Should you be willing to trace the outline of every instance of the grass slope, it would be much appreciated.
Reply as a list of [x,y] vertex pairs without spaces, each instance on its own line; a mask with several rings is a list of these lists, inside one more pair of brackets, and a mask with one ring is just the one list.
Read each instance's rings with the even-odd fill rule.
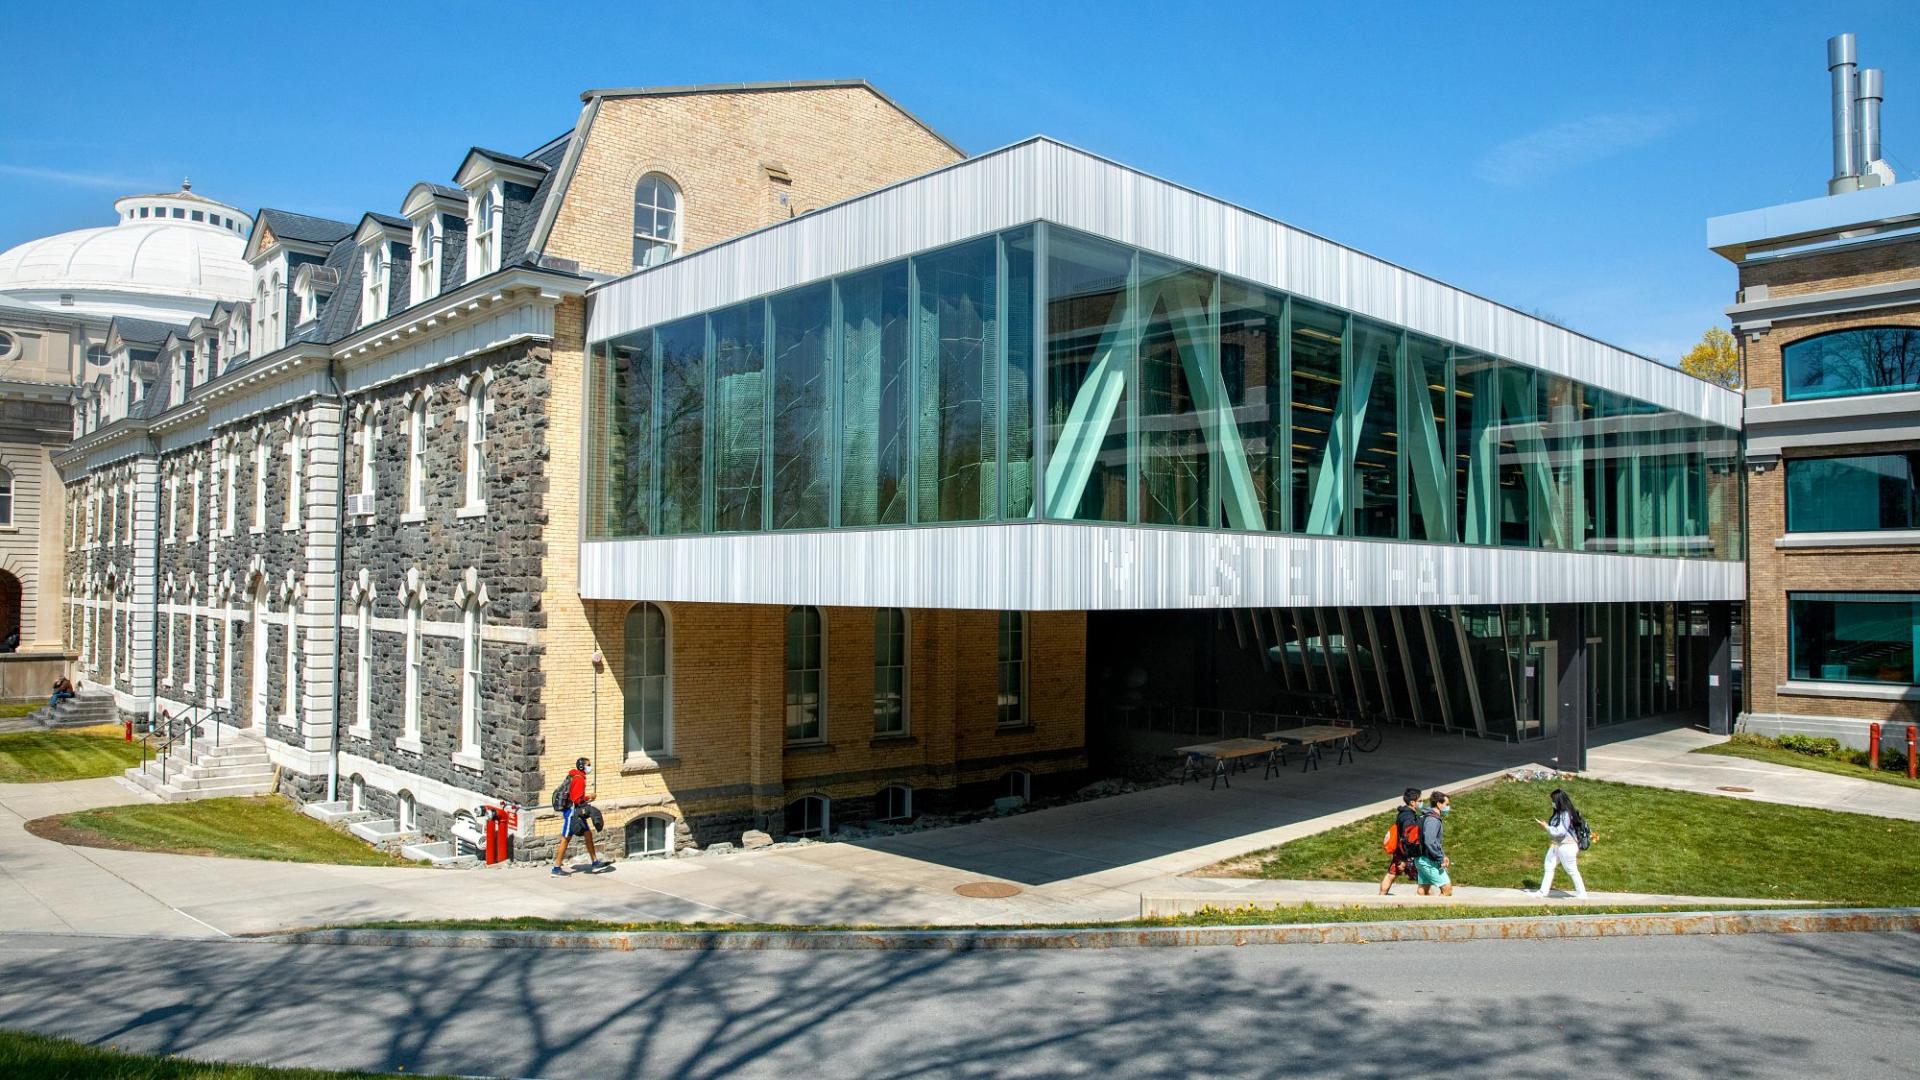
[[1330,923],[1398,922],[1418,920],[1736,910],[1723,905],[1675,906],[1594,905],[1575,908],[1539,904],[1485,907],[1437,904],[1433,906],[1401,907],[1248,906],[1182,915],[1113,922],[1071,922],[1036,924],[970,925],[825,925],[648,921],[574,920],[524,916],[487,919],[385,920],[324,926],[316,929],[427,931],[535,931],[565,933],[697,932],[704,933],[855,931],[938,931],[942,932],[1040,930],[1117,929]]
[[0,719],[15,718],[26,716],[36,711],[44,705],[44,701],[34,700],[36,701],[9,703],[0,703]]
[[1908,779],[1904,772],[1886,769],[1873,770],[1850,762],[1838,761],[1780,748],[1733,742],[1728,742],[1698,749],[1692,752],[1722,756],[1728,756],[1794,767],[1818,772],[1920,789],[1920,780]]
[[27,824],[29,831],[46,838],[75,845],[268,860],[358,865],[411,865],[297,812],[287,801],[274,795],[244,798],[223,798],[171,804],[140,804],[106,807],[38,819]]
[[46,732],[24,732],[0,735],[0,783],[34,783],[103,777],[117,774],[141,762],[139,745],[124,741],[118,728],[86,728],[72,731]]
[[[1446,844],[1458,885],[1537,888],[1547,838],[1534,819],[1549,816],[1548,793],[1557,785],[1568,790],[1596,833],[1593,848],[1580,856],[1581,868],[1589,890],[1895,905],[1920,905],[1920,823],[1596,781],[1568,779],[1557,784],[1504,781],[1455,796],[1446,829]],[[1386,866],[1380,842],[1393,817],[1384,814],[1212,867],[1202,873],[1280,879],[1377,881]],[[1563,872],[1556,881],[1561,889],[1569,885]]]
[[348,1072],[195,1062],[177,1058],[117,1052],[63,1039],[0,1030],[0,1077],[31,1077],[37,1080],[367,1080],[374,1077],[395,1077],[414,1074]]

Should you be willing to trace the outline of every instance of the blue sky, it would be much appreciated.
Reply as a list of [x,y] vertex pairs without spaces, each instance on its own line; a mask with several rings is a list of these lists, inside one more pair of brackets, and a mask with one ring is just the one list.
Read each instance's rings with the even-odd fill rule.
[[585,87],[865,76],[970,152],[1045,133],[1669,362],[1722,317],[1733,290],[1733,269],[1703,248],[1705,217],[1823,193],[1831,162],[1823,39],[1846,29],[1860,34],[1862,63],[1888,70],[1884,145],[1902,179],[1920,176],[1920,19],[1912,2],[1855,1],[1842,16],[1828,6],[1769,2],[1423,5],[1400,14],[1354,15],[1359,5],[1106,3],[1073,11],[1043,3],[594,4],[388,4],[198,5],[9,4],[0,15],[0,39],[16,43],[0,73],[0,249],[49,232],[110,222],[112,197],[194,181],[197,191],[248,209],[266,205],[349,219],[370,208],[392,212],[416,179],[448,180],[471,144],[525,152],[571,125]]

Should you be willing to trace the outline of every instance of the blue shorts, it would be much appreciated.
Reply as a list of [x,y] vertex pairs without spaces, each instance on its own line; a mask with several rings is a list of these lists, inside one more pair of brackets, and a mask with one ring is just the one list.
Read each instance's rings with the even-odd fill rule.
[[570,807],[565,813],[562,836],[585,836],[589,830],[589,816],[580,807]]
[[1423,886],[1446,886],[1452,883],[1445,867],[1437,861],[1423,855],[1414,857],[1413,863],[1417,884]]

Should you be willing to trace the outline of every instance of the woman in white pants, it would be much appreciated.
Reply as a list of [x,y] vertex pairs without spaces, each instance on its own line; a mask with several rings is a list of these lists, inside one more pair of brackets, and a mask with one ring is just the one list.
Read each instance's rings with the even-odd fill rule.
[[1550,793],[1554,814],[1545,821],[1535,819],[1549,834],[1549,846],[1545,856],[1541,882],[1538,891],[1530,894],[1543,899],[1549,895],[1557,866],[1564,867],[1573,885],[1575,898],[1584,899],[1587,894],[1578,865],[1579,846],[1576,837],[1576,829],[1585,827],[1584,822],[1569,796],[1559,788]]

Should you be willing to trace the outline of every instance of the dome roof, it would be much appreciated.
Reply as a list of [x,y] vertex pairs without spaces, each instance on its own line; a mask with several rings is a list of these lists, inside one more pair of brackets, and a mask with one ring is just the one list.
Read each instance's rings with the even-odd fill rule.
[[243,258],[250,219],[236,209],[195,194],[183,187],[181,192],[123,197],[114,204],[120,218],[113,226],[75,230],[27,242],[0,254],[0,294],[51,310],[109,315],[154,316],[180,321],[205,312],[212,301],[245,299],[251,289],[252,270]]

